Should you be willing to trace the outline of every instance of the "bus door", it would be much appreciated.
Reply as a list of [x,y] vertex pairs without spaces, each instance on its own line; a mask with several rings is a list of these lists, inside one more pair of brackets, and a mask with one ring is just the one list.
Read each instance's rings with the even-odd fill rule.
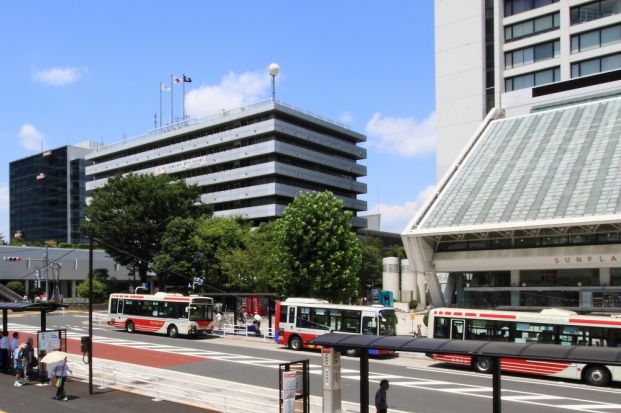
[[119,299],[117,303],[115,318],[117,321],[121,320],[123,317],[124,308],[124,304],[125,300],[123,299]]
[[465,322],[464,319],[452,319],[451,322],[451,339],[455,339],[462,340],[464,339],[465,326]]

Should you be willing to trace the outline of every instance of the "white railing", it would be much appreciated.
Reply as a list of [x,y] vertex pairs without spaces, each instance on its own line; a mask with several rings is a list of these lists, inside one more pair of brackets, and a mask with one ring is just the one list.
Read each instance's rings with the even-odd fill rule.
[[257,335],[256,331],[253,325],[236,325],[228,323],[224,323],[220,328],[214,328],[213,333],[218,335],[225,336],[229,335],[242,336],[246,339],[254,338],[266,340],[272,340],[274,336],[274,328],[260,328],[260,334]]
[[[110,388],[137,393],[151,398],[155,401],[167,400],[173,402],[191,404],[222,411],[226,413],[241,412],[277,412],[279,405],[278,390],[263,389],[259,392],[240,390],[230,387],[202,383],[192,380],[177,378],[146,372],[140,372],[125,368],[93,364],[93,384],[101,389]],[[81,363],[72,364],[73,372],[73,378],[88,383],[88,365]]]

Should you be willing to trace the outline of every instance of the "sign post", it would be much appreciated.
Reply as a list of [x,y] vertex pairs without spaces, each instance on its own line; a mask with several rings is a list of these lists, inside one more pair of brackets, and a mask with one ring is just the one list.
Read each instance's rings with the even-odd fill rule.
[[342,410],[341,409],[341,379],[340,375],[341,363],[341,353],[334,348],[330,347],[322,347],[322,354],[323,398],[323,413],[330,413]]

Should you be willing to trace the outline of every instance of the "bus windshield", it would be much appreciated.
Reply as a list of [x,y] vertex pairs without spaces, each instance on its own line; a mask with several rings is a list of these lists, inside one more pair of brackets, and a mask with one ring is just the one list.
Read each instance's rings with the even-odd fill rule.
[[382,313],[379,318],[379,335],[396,335],[397,316],[395,315],[394,311],[387,311]]
[[212,320],[213,318],[213,308],[211,305],[203,304],[192,304],[189,308],[189,321]]

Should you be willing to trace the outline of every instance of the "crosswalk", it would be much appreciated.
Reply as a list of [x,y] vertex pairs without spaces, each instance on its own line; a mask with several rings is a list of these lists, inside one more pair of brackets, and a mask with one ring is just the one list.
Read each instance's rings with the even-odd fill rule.
[[[259,366],[276,369],[285,360],[266,358],[177,346],[144,342],[133,339],[113,338],[94,334],[93,341],[98,343],[177,354],[185,355],[246,365]],[[568,398],[539,393],[502,389],[502,401],[526,404],[533,406],[547,407],[565,410],[593,413],[621,413],[621,404],[600,402],[596,401],[576,398]],[[390,374],[369,373],[369,382],[379,383],[383,379],[388,379],[392,387],[399,387],[445,393],[473,397],[492,398],[493,388],[489,386],[471,385],[449,381],[435,380]],[[86,334],[86,329],[82,326],[63,326],[67,331],[67,337],[77,339]],[[341,368],[341,380],[360,380],[360,374],[358,370]],[[9,330],[36,333],[39,328],[32,326],[9,323]],[[322,367],[318,365],[310,365],[309,369],[311,374],[322,375]],[[94,327],[94,331],[108,331],[108,328]]]

